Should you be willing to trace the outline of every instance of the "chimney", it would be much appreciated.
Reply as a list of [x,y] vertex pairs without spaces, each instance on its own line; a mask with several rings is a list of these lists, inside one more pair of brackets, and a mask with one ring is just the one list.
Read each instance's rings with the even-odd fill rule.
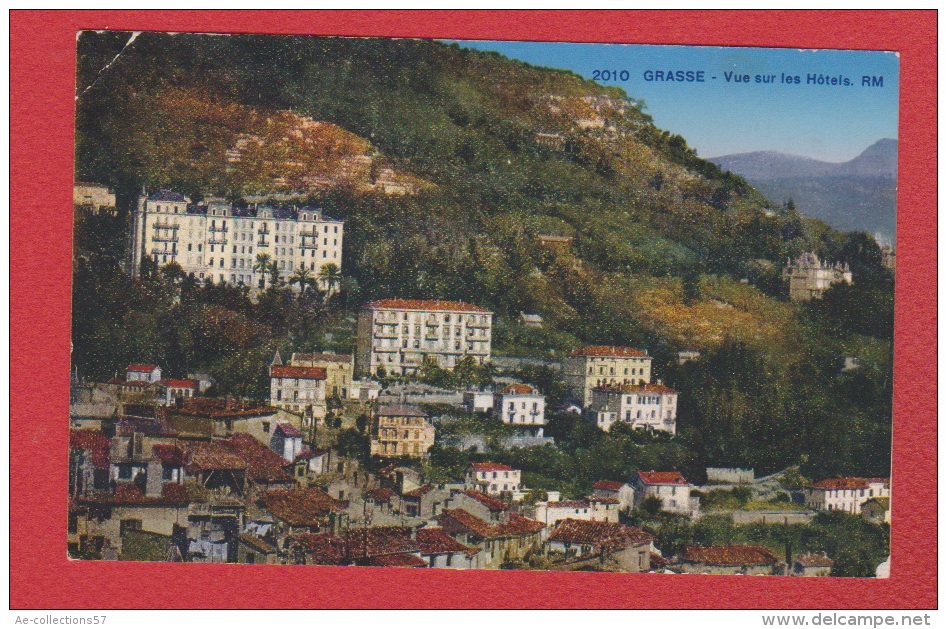
[[163,481],[162,476],[162,465],[159,460],[153,459],[148,462],[146,478],[145,496],[149,498],[162,496]]

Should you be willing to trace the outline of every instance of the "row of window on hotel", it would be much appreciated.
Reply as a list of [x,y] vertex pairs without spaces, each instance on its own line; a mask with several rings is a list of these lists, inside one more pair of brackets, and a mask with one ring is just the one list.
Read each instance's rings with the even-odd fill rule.
[[[636,373],[635,368],[631,368],[631,373],[629,374],[629,368],[624,368],[624,375],[640,375],[644,375],[644,368],[639,368]],[[599,375],[605,375],[605,367],[600,365],[599,370]],[[588,373],[590,375],[594,375],[594,368],[590,365]],[[613,366],[610,370],[609,375],[615,375],[615,370]]]
[[[380,312],[376,314],[375,322],[381,324],[397,322],[398,318],[398,313],[391,311],[387,312]],[[436,322],[437,318],[437,314],[414,313],[410,320],[417,322],[421,319],[427,318],[429,322]],[[477,324],[479,316],[479,323],[486,324],[489,318],[487,315],[467,315],[467,322],[471,324]],[[443,316],[443,322],[448,323],[452,322],[452,315],[446,312]],[[409,312],[402,312],[402,321],[406,322],[409,321]],[[464,319],[464,315],[456,314],[456,323],[463,323]]]

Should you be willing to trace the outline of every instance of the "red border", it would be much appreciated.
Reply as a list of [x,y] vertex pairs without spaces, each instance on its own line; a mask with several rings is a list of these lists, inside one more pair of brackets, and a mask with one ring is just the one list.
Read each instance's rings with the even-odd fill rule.
[[[896,50],[901,56],[900,161],[897,276],[894,485],[903,488],[936,486],[936,12],[578,12],[547,14],[532,12],[332,12],[159,12],[149,11],[39,12],[13,11],[11,15],[11,602],[13,608],[182,608],[304,605],[310,607],[633,607],[892,608],[936,607],[936,511],[933,491],[899,492],[893,507],[893,577],[887,580],[742,578],[738,577],[580,574],[432,570],[428,571],[216,565],[120,564],[66,561],[64,547],[70,316],[71,220],[49,220],[49,215],[71,216],[75,51],[75,31],[87,29],[241,32],[728,45]],[[181,576],[199,573],[204,581],[242,585],[216,589],[212,599]],[[267,593],[306,592],[296,600]]]

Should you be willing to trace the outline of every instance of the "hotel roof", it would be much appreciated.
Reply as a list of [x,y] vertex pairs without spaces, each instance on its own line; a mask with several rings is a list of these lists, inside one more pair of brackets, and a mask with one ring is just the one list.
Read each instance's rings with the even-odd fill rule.
[[588,346],[572,351],[568,356],[573,357],[627,358],[643,358],[648,356],[647,351],[629,347],[603,346]]
[[484,308],[467,303],[457,301],[435,300],[400,299],[383,299],[370,302],[363,306],[364,310],[390,309],[420,311],[438,311],[472,313],[492,314],[492,312]]

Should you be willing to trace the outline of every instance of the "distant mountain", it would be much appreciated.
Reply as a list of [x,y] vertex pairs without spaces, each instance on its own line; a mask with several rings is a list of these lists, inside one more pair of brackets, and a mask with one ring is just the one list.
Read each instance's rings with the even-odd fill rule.
[[722,169],[742,176],[774,203],[780,203],[792,198],[801,214],[823,220],[837,228],[847,230],[861,230],[893,239],[895,230],[896,175],[897,169],[897,140],[885,138],[877,141],[852,160],[840,163],[827,162],[806,157],[770,151],[763,151],[728,155],[709,159]]

